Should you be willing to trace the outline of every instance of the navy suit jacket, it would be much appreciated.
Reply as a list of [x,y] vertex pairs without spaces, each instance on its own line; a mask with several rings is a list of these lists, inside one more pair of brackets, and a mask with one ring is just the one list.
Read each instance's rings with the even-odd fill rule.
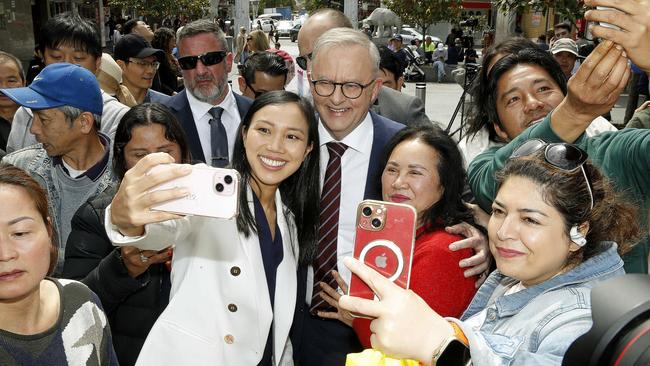
[[[373,125],[373,140],[369,162],[367,178],[365,186],[364,199],[372,199],[381,200],[381,158],[385,147],[390,139],[401,129],[406,126],[381,116],[371,111],[370,113]],[[303,331],[304,317],[308,315],[309,309],[305,302],[307,282],[307,265],[300,265],[298,271],[297,294],[297,300],[296,309],[294,315],[294,321],[290,335],[293,348],[294,360],[298,361],[301,357],[301,345],[303,340]],[[332,350],[332,352],[345,352],[345,350]],[[309,355],[302,355],[303,361],[305,361],[305,356],[309,359]],[[311,364],[310,360],[303,363]],[[329,335],[323,334],[322,336],[326,337]],[[347,326],[340,323],[343,327]]]
[[[186,89],[173,96],[163,104],[170,108],[172,112],[179,121],[185,133],[192,157],[192,161],[197,161],[206,162],[198,133],[190,106],[186,94]],[[233,92],[239,113],[243,120],[253,102],[251,99],[237,94]]]

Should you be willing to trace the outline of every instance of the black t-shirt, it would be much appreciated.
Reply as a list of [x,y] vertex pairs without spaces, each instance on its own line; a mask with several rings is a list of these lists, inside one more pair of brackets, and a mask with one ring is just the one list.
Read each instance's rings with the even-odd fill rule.
[[2,117],[0,117],[0,149],[5,150],[6,152],[6,147],[8,138],[11,128],[11,123]]

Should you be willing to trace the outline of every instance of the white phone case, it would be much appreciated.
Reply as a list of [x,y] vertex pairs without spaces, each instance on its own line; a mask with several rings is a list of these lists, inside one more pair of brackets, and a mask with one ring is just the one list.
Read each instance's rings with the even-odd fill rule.
[[[162,211],[187,215],[194,215],[228,219],[235,217],[238,213],[239,203],[240,175],[236,170],[210,167],[211,166],[203,165],[192,165],[192,174],[158,185],[152,191],[182,187],[189,189],[190,193],[184,197],[153,206],[152,210]],[[176,164],[161,164],[149,170],[152,172],[159,169],[169,169]]]

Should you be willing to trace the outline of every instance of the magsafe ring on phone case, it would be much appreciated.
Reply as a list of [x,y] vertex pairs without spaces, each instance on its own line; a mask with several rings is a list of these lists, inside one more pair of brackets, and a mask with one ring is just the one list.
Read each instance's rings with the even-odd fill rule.
[[401,249],[397,245],[391,241],[385,240],[375,240],[375,241],[368,243],[362,250],[359,256],[359,260],[363,263],[365,263],[365,258],[369,251],[374,248],[381,246],[385,247],[390,250],[394,254],[397,259],[397,268],[395,272],[388,279],[392,282],[399,278],[404,268],[404,261]]

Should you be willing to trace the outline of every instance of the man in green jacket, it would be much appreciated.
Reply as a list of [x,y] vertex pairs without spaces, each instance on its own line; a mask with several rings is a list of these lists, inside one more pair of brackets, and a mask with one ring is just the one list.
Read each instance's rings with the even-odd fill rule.
[[[493,147],[473,160],[468,169],[469,184],[482,209],[490,213],[492,201],[496,194],[495,173],[503,167],[514,149],[526,140],[532,138],[539,138],[547,142],[566,142],[575,143],[586,151],[591,159],[614,184],[617,190],[623,193],[640,207],[639,220],[647,234],[648,220],[648,211],[650,207],[650,130],[629,129],[615,132],[605,132],[593,137],[584,137],[584,132],[593,119],[611,108],[626,84],[629,74],[626,55],[622,48],[609,41],[605,41],[595,49],[574,77],[569,81],[567,95],[553,112],[545,117],[543,121],[528,128],[503,147]],[[629,253],[624,256],[625,268],[628,273],[648,273],[648,249],[650,245],[650,236],[646,235]],[[646,46],[650,53],[650,41]]]

